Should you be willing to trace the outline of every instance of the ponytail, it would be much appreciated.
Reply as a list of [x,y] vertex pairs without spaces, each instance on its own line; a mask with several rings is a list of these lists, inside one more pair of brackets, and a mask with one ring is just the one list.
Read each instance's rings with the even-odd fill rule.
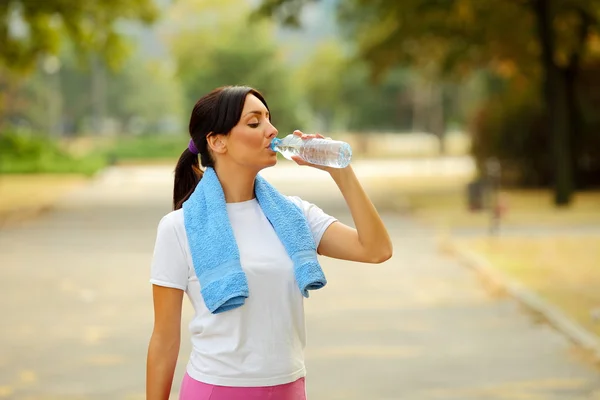
[[199,162],[197,154],[192,153],[189,149],[185,149],[179,159],[175,169],[175,173],[173,195],[173,209],[176,210],[181,208],[183,204],[191,195],[202,177],[203,172],[200,168]]

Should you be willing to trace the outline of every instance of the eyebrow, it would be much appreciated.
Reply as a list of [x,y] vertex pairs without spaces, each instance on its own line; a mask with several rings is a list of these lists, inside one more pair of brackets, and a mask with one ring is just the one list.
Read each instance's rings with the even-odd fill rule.
[[[252,114],[259,115],[259,116],[263,114],[262,111],[256,110],[252,111],[251,111],[245,114],[244,116],[246,116],[250,114]],[[266,115],[268,116],[271,114],[267,111],[266,110]]]

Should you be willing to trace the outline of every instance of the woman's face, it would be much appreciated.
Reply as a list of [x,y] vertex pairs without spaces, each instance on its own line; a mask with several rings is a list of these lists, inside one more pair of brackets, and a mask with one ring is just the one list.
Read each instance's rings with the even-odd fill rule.
[[223,137],[225,141],[226,154],[230,160],[239,165],[258,169],[259,170],[276,164],[277,160],[276,153],[270,149],[270,142],[277,136],[278,132],[276,128],[272,125],[269,119],[269,114],[264,104],[254,95],[248,94],[245,101],[240,120],[227,136]]

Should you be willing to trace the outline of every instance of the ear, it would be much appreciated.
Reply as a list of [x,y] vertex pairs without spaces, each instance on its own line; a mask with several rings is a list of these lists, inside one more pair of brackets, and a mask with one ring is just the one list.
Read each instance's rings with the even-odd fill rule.
[[223,154],[226,153],[227,147],[226,149],[227,138],[225,135],[215,134],[209,134],[207,138],[207,141],[208,145],[212,151],[219,154]]

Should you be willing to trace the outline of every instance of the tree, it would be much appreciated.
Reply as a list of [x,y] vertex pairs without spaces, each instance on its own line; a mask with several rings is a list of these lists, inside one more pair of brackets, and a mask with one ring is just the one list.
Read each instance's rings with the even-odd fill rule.
[[[600,4],[594,0],[517,0],[497,2],[486,2],[478,0],[384,0],[378,1],[352,0],[339,3],[338,12],[346,33],[356,44],[357,56],[368,61],[374,78],[380,77],[396,65],[412,65],[429,72],[433,76],[446,76],[461,77],[481,68],[486,68],[500,72],[510,70],[534,81],[541,80],[542,94],[547,123],[546,131],[553,139],[555,205],[569,204],[574,189],[573,180],[575,154],[573,142],[578,136],[578,130],[581,123],[575,93],[575,79],[589,50],[593,37],[597,40],[600,29]],[[273,16],[292,24],[306,0],[263,0],[259,13]]]
[[310,109],[318,122],[315,127],[319,132],[330,132],[344,124],[347,105],[342,95],[342,83],[339,77],[347,69],[346,58],[338,43],[331,41],[322,44],[316,48],[314,54],[301,65],[296,76],[297,81],[302,83],[300,90]]
[[165,35],[172,53],[177,62],[178,74],[182,82],[189,110],[200,97],[216,87],[227,85],[247,85],[257,88],[266,97],[273,116],[273,122],[281,132],[290,132],[296,129],[300,129],[298,117],[298,96],[291,81],[291,77],[281,60],[280,54],[274,40],[273,25],[265,21],[247,24],[246,20],[249,9],[247,2],[238,0],[224,0],[217,2],[207,0],[199,1],[181,0],[174,5],[168,18],[171,26],[165,27]]
[[[90,65],[78,62],[74,48],[69,44],[64,46],[60,56],[53,61],[58,67],[51,74],[47,72],[52,64],[45,69],[41,67],[25,77],[4,82],[0,81],[0,85],[4,84],[7,96],[11,99],[3,115],[0,115],[0,122],[4,121],[8,127],[19,127],[35,132],[45,132],[57,137],[62,135],[69,136],[93,133],[98,134],[105,132],[113,134],[130,133],[163,133],[167,131],[183,132],[180,125],[182,106],[182,97],[179,81],[173,77],[173,73],[165,62],[138,54],[128,59],[121,69],[111,71],[101,59],[96,66],[102,68],[105,78],[102,83],[103,97],[97,100],[90,95],[94,72]],[[103,110],[100,116],[105,123],[103,130],[97,130],[95,118],[98,114],[95,109],[101,101]],[[14,72],[6,78],[18,75]]]
[[95,0],[83,1],[61,0],[5,0],[0,2],[0,63],[11,69],[32,70],[40,55],[58,54],[62,40],[67,36],[78,45],[80,51],[92,50],[104,54],[111,64],[116,64],[124,58],[125,43],[117,25],[121,20],[137,20],[147,23],[154,21],[157,15],[157,11],[152,0]]
[[[129,49],[118,25],[124,21],[141,21],[146,24],[154,21],[157,15],[157,11],[152,0],[94,0],[82,1],[60,0],[2,0],[0,4],[0,131],[6,123],[7,115],[15,112],[9,103],[9,92],[16,92],[25,84],[23,76],[33,74],[44,63],[55,58],[61,51],[62,44],[68,39],[77,46],[77,54],[80,60],[94,65],[98,64],[98,54],[114,69],[125,61]],[[94,98],[100,98],[97,94],[94,89]]]
[[330,40],[317,46],[312,56],[308,57],[300,67],[295,80],[300,83],[302,96],[318,122],[315,127],[319,132],[330,132],[338,130],[361,132],[409,130],[412,120],[409,88],[412,77],[407,71],[399,68],[394,69],[380,82],[372,85],[369,81],[369,71],[364,61],[350,59],[343,49],[343,44],[338,41]]

